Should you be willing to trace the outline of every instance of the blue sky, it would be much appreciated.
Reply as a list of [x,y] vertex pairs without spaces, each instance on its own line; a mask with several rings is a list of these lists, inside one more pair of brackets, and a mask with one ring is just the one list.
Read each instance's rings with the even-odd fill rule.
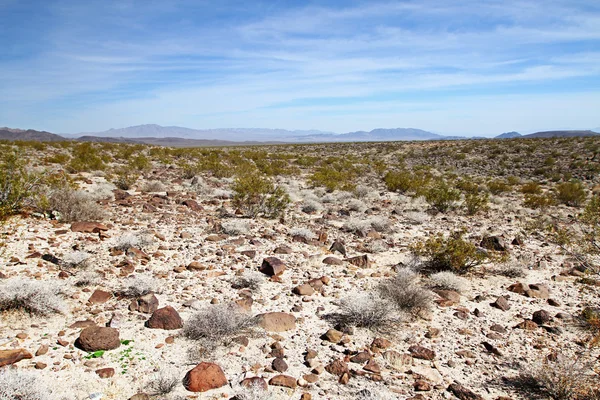
[[523,132],[552,129],[584,129],[600,127],[600,4],[599,0],[493,1],[306,1],[100,0],[0,0],[0,126],[41,129],[59,133],[88,132],[148,123],[196,128],[247,127],[327,130],[337,132],[411,126],[445,134],[493,135],[512,130]]

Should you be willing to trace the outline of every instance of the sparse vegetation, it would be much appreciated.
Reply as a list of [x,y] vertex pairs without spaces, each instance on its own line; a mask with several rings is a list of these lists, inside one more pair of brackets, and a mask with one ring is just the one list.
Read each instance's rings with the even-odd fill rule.
[[357,294],[344,299],[339,303],[339,312],[328,315],[327,318],[337,326],[342,327],[359,327],[377,330],[389,330],[401,320],[395,309],[395,305],[388,300],[373,294]]
[[263,216],[267,218],[275,218],[282,215],[290,203],[290,198],[280,186],[275,186],[271,180],[258,174],[255,173],[238,176],[235,181],[232,188],[234,192],[233,200],[233,204],[238,207],[248,216],[254,218],[259,216]]
[[62,290],[60,286],[53,282],[45,282],[19,279],[14,278],[0,284],[0,311],[20,310],[32,314],[45,316],[56,313],[60,313],[64,314],[67,310],[66,305],[60,294]]
[[412,314],[416,316],[421,315],[431,309],[433,297],[431,292],[425,289],[419,285],[419,279],[418,274],[408,268],[401,268],[394,277],[386,281],[379,285],[379,292],[384,299],[388,299],[400,310]]

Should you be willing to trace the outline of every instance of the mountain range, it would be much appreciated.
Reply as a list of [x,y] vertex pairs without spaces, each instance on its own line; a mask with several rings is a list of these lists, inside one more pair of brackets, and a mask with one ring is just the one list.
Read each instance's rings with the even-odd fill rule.
[[[336,133],[316,130],[298,130],[247,128],[229,128],[200,130],[174,126],[163,126],[152,124],[148,124],[97,132],[88,132],[77,134],[67,134],[59,135],[44,131],[26,130],[7,128],[0,128],[0,140],[26,140],[49,141],[72,140],[106,142],[139,143],[179,147],[214,146],[249,145],[291,143],[339,142],[413,141],[429,140],[490,139],[485,137],[446,136],[424,130],[412,128],[374,129],[370,131],[359,131],[340,134]],[[539,132],[525,135],[513,131],[500,134],[494,139],[595,136],[600,134],[591,130],[560,130]]]

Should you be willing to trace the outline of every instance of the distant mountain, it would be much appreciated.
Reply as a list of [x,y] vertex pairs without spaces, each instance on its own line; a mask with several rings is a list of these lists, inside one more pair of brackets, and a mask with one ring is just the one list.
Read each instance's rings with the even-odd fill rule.
[[447,138],[447,137],[419,129],[409,128],[381,129],[372,130],[368,132],[364,131],[359,131],[341,134],[318,134],[297,136],[292,139],[297,142],[354,142],[377,141],[398,141],[421,140],[442,140]]
[[600,127],[592,129],[593,132],[600,133]]
[[520,133],[513,131],[509,132],[506,132],[494,137],[496,139],[509,139],[521,137],[523,136]]
[[284,144],[290,142],[262,141],[233,141],[213,139],[214,140],[204,139],[188,139],[175,137],[157,138],[148,137],[146,138],[139,138],[135,139],[135,142],[161,146],[176,147],[203,147],[226,146],[260,145],[275,144]]
[[564,137],[579,137],[592,136],[596,136],[600,135],[600,133],[597,133],[590,130],[561,130],[557,131],[548,131],[538,132],[521,136],[524,138],[543,138]]
[[62,141],[67,140],[63,137],[49,132],[44,131],[28,130],[15,129],[7,128],[0,128],[0,140],[12,140],[35,141],[41,141],[45,142],[58,141]]

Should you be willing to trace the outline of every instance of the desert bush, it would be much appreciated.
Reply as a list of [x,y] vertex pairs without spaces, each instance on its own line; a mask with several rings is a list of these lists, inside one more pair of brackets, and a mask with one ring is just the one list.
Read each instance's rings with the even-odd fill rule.
[[451,188],[445,181],[438,181],[424,191],[424,196],[427,202],[435,209],[440,212],[444,213],[454,206],[455,202],[460,199],[460,193],[458,190]]
[[559,355],[555,361],[544,360],[537,365],[531,367],[529,370],[521,372],[518,377],[509,381],[511,385],[527,396],[532,396],[545,398],[549,398],[555,400],[591,400],[600,398],[600,389],[593,368],[593,362],[587,362],[578,357],[569,358]]
[[555,201],[553,197],[546,193],[540,194],[525,194],[525,197],[523,203],[524,206],[532,209],[539,209],[544,210],[551,206],[555,204]]
[[361,327],[376,330],[386,330],[392,327],[401,320],[393,305],[390,301],[372,293],[365,294],[356,294],[342,300],[339,305],[339,311],[325,316],[335,325],[341,327]]
[[162,182],[158,181],[148,181],[150,182],[146,182],[141,188],[141,191],[146,193],[157,192],[164,192],[166,191],[166,187]]
[[367,208],[367,206],[362,200],[356,199],[352,199],[348,202],[347,206],[350,211],[360,212],[364,212]]
[[232,287],[235,289],[249,289],[252,291],[259,290],[264,280],[263,275],[256,273],[246,273],[243,275],[235,278],[232,282]]
[[96,185],[90,188],[89,192],[92,199],[97,201],[102,200],[113,199],[114,195],[113,190],[116,189],[116,186],[108,182],[104,182]]
[[224,305],[211,305],[193,315],[184,325],[183,330],[183,335],[187,338],[193,340],[201,341],[203,347],[207,349],[212,349],[220,343],[226,342],[236,335],[248,330],[255,325],[256,319],[244,313],[234,306]]
[[358,185],[355,189],[354,192],[358,199],[359,198],[364,198],[368,197],[369,194],[373,192],[373,189],[367,186],[362,185]]
[[41,176],[27,172],[25,168],[25,163],[20,154],[16,152],[10,152],[2,155],[0,159],[0,220],[8,216],[19,212],[26,202],[30,200],[41,180]]
[[242,220],[233,219],[231,220],[222,221],[221,225],[223,232],[230,235],[247,235],[250,231],[250,225],[248,221]]
[[290,203],[290,199],[286,192],[279,186],[275,186],[271,180],[258,174],[254,173],[241,175],[236,178],[232,188],[234,193],[233,198],[233,202],[234,206],[238,207],[250,217],[263,216],[267,218],[275,218],[282,215]]
[[0,400],[50,400],[54,397],[51,396],[52,392],[42,381],[39,375],[29,371],[24,371],[20,369],[13,369],[5,368],[0,370]]
[[335,190],[344,190],[351,191],[355,189],[355,185],[354,181],[358,174],[358,170],[349,162],[338,161],[318,168],[308,179],[312,185],[325,187],[328,192],[332,192]]
[[303,201],[303,202],[301,210],[306,213],[313,213],[319,211],[323,209],[323,207],[320,202],[317,201],[312,199],[307,199]]
[[387,188],[390,191],[403,193],[414,190],[416,188],[417,182],[414,178],[412,173],[407,170],[399,170],[395,171],[389,171],[383,178]]
[[534,194],[538,195],[542,193],[542,189],[539,183],[531,181],[531,182],[524,183],[520,188],[520,192],[524,194]]
[[21,310],[29,313],[43,316],[55,313],[65,313],[67,308],[62,298],[59,296],[62,292],[62,288],[55,283],[46,281],[36,281],[17,279],[11,279],[0,285],[0,311]]
[[524,265],[517,263],[510,263],[499,266],[494,272],[498,275],[504,276],[508,278],[522,278],[526,276],[525,269]]
[[88,267],[90,258],[91,258],[91,254],[83,251],[75,251],[66,254],[62,259],[61,266],[68,268],[80,268],[84,269]]
[[128,161],[128,166],[132,169],[141,172],[148,170],[151,166],[150,160],[144,155],[140,154],[130,159],[129,163]]
[[148,232],[128,232],[118,237],[115,244],[112,248],[123,251],[127,251],[130,247],[141,249],[145,248],[149,246],[153,243],[153,236]]
[[388,232],[392,230],[392,222],[387,218],[383,216],[372,216],[368,221],[372,229],[373,229],[378,232]]
[[556,197],[559,202],[565,204],[569,206],[578,207],[582,205],[585,201],[586,197],[585,188],[581,182],[577,181],[573,181],[569,182],[564,182],[556,185]]
[[161,370],[158,374],[148,385],[151,391],[154,396],[164,396],[174,391],[181,381],[179,377],[173,372],[169,371]]
[[410,247],[412,253],[416,256],[425,258],[420,268],[427,273],[431,273],[443,271],[451,271],[459,274],[466,273],[474,267],[482,263],[489,258],[488,254],[477,249],[475,245],[467,241],[462,238],[462,233],[458,232],[451,235],[447,238],[440,234],[438,234],[423,241],[418,242]]
[[129,277],[123,282],[124,284],[118,291],[119,294],[126,297],[138,297],[143,296],[150,293],[156,293],[160,287],[158,281],[154,278],[148,275],[137,275],[135,276]]
[[450,271],[441,271],[430,276],[433,288],[447,290],[452,290],[458,292],[462,292],[466,287],[466,280],[463,278]]
[[466,193],[464,203],[468,215],[474,215],[481,211],[485,211],[489,208],[488,203],[489,205],[489,197],[487,193]]
[[349,218],[344,224],[341,228],[345,231],[363,235],[367,233],[371,228],[371,221],[367,220],[355,218]]
[[306,239],[309,240],[315,239],[315,233],[309,229],[300,227],[295,227],[290,230],[290,236],[295,237],[293,236],[298,236]]
[[487,187],[490,193],[497,195],[510,190],[510,185],[506,182],[503,180],[494,180],[487,183]]
[[72,159],[66,169],[70,172],[82,172],[87,171],[102,170],[106,167],[102,159],[99,155],[98,150],[91,142],[84,142],[75,146],[72,151]]
[[431,309],[433,297],[431,292],[425,289],[419,285],[419,275],[409,268],[403,268],[398,270],[396,275],[392,278],[381,283],[378,288],[381,297],[389,300],[400,310],[417,316]]
[[424,212],[413,211],[409,211],[404,214],[404,216],[407,221],[411,224],[419,225],[429,221],[431,218],[428,214]]
[[397,399],[397,396],[391,393],[387,392],[379,391],[371,389],[362,389],[356,393],[353,399],[358,400],[393,400]]
[[87,286],[91,286],[100,284],[103,278],[97,271],[91,271],[83,271],[76,276],[75,286],[80,287]]
[[139,175],[131,169],[126,167],[122,167],[115,170],[115,177],[113,183],[116,187],[122,190],[130,190],[139,178]]
[[101,221],[104,217],[104,212],[102,208],[93,198],[89,193],[83,191],[75,190],[68,188],[63,188],[54,191],[48,195],[48,205],[49,209],[58,213],[59,219],[66,222],[83,221]]

